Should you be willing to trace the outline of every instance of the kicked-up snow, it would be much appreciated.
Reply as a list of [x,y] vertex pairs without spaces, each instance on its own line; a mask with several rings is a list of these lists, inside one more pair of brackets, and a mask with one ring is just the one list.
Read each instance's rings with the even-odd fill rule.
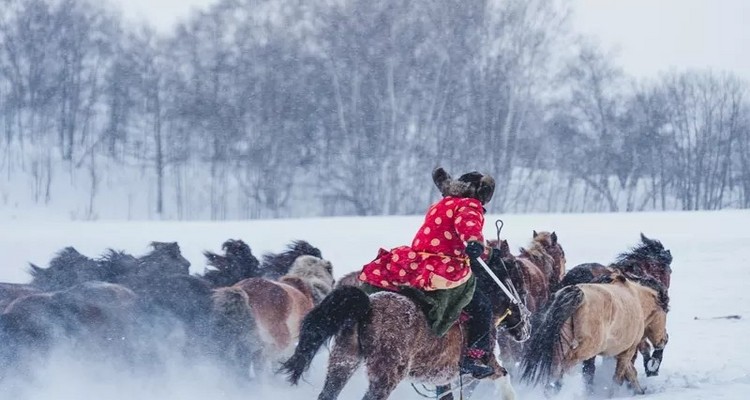
[[[662,241],[674,256],[668,329],[670,337],[659,376],[646,378],[639,358],[637,365],[640,381],[648,393],[640,399],[750,399],[750,228],[750,211],[723,211],[718,212],[689,212],[608,214],[520,215],[501,216],[506,224],[501,237],[508,239],[514,250],[529,243],[532,231],[555,230],[565,251],[569,268],[584,262],[609,263],[619,253],[638,242],[640,232]],[[0,282],[26,282],[29,278],[26,269],[29,261],[45,267],[54,253],[66,246],[73,246],[87,256],[96,257],[109,247],[138,255],[145,254],[149,241],[178,241],[183,253],[192,262],[192,272],[202,272],[205,265],[202,250],[218,250],[224,239],[237,238],[247,241],[256,255],[278,251],[291,240],[304,239],[321,249],[324,257],[332,261],[336,278],[357,269],[376,256],[378,248],[409,243],[422,217],[379,217],[248,221],[244,222],[74,222],[14,221],[0,222]],[[51,400],[100,398],[113,400],[140,399],[180,400],[227,399],[312,399],[317,397],[324,379],[327,354],[324,350],[317,356],[309,373],[298,387],[289,387],[281,377],[269,377],[258,383],[240,385],[224,375],[211,362],[184,358],[170,347],[170,337],[165,337],[162,352],[167,365],[148,370],[117,368],[103,360],[81,360],[67,349],[57,349],[47,363],[40,363],[34,377],[15,378],[0,385],[0,398]],[[565,379],[563,389],[556,398],[562,400],[582,398],[583,388],[579,368]],[[353,377],[340,399],[361,399],[368,383],[362,369]],[[598,365],[596,398],[606,397],[613,367],[606,362]],[[543,399],[543,390],[514,382],[519,399]],[[392,395],[392,399],[421,399],[405,381]],[[475,399],[497,399],[489,385],[481,384],[475,393]],[[487,216],[486,237],[494,237],[493,216]],[[630,397],[628,390],[619,388],[615,397]],[[742,319],[715,318],[738,314]]]

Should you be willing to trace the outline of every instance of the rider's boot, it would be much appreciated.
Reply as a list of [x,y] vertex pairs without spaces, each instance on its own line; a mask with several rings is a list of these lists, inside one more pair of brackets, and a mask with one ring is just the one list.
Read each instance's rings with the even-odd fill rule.
[[465,351],[459,365],[461,374],[471,374],[473,378],[480,379],[485,378],[494,374],[496,370],[491,366],[487,365],[487,361],[493,356],[490,330],[493,329],[491,305],[485,294],[477,289],[472,300],[464,310],[468,315],[468,321],[466,321],[468,347]]

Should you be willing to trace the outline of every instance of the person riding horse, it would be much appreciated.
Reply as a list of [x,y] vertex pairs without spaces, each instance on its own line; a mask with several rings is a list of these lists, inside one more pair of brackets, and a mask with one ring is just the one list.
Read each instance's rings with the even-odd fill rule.
[[491,304],[485,294],[475,289],[475,278],[472,272],[470,260],[480,257],[489,259],[489,249],[485,248],[482,232],[484,221],[485,206],[494,195],[495,181],[491,176],[474,171],[463,175],[455,180],[442,168],[436,168],[433,172],[433,181],[444,197],[429,207],[422,225],[413,240],[411,246],[400,246],[389,251],[381,248],[376,259],[364,266],[359,278],[363,282],[362,289],[369,293],[385,290],[402,293],[421,303],[431,325],[431,331],[441,337],[460,319],[463,310],[467,316],[467,346],[460,363],[461,374],[469,374],[479,379],[492,375],[496,371],[486,363],[493,350],[491,335],[487,334],[493,328]]

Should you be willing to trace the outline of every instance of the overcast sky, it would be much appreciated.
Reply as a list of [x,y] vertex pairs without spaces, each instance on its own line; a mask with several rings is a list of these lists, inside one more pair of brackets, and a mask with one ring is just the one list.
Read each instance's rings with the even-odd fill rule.
[[[570,0],[574,3],[573,29],[591,35],[606,49],[614,49],[619,56],[616,60],[628,74],[643,77],[650,77],[668,69],[709,68],[732,71],[750,80],[750,24],[744,21],[750,16],[750,0]],[[216,0],[110,0],[120,5],[126,17],[147,19],[161,31],[169,31],[175,22],[188,16],[193,7],[206,7]]]

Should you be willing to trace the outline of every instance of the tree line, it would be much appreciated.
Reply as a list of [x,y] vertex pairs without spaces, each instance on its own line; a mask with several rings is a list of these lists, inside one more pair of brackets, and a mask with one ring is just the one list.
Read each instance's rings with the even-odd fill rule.
[[144,24],[128,23],[114,11],[88,0],[0,0],[0,204],[17,208],[29,204],[67,210],[73,218],[140,217],[190,219],[268,218],[297,216],[419,214],[436,195],[429,174],[437,164],[457,173],[476,168],[492,174],[498,183],[495,198],[488,207],[491,212],[557,212],[721,209],[750,207],[750,114],[745,81],[729,73],[704,70],[669,72],[649,80],[634,80],[618,67],[610,55],[574,32],[566,2],[553,0],[437,0],[428,2],[349,0],[222,0],[206,11],[196,13],[165,35]]

